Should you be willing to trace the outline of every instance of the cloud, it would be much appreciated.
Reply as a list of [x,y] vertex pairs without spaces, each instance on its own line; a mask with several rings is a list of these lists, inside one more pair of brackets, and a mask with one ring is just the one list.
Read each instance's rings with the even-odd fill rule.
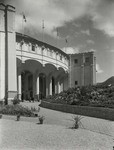
[[[27,33],[35,34],[38,32],[42,33],[42,20],[44,20],[45,29],[45,33],[51,35],[51,36],[55,36],[55,32],[53,32],[53,29],[59,27],[64,26],[65,22],[68,22],[72,20],[77,19],[85,15],[85,14],[88,10],[89,5],[91,0],[75,0],[71,1],[67,0],[37,0],[39,1],[33,0],[5,0],[5,2],[12,5],[16,7],[16,31],[20,32],[27,31]],[[27,21],[26,24],[22,25],[22,12],[24,12],[26,16]]]
[[87,42],[89,44],[93,44],[96,43],[92,40],[88,39]]
[[96,52],[96,50],[95,49],[91,49],[86,52]]
[[81,27],[81,25],[77,23],[74,22],[71,24],[77,28]]
[[92,20],[93,20],[93,24],[95,28],[103,31],[103,32],[111,37],[113,37],[114,35],[114,1],[112,0],[100,0],[91,12]]
[[80,32],[83,34],[90,36],[90,32],[88,28],[87,30],[81,30]]
[[[65,25],[65,22],[69,22],[75,20],[76,20],[85,16],[90,16],[90,17],[93,22],[94,28],[101,30],[106,34],[110,36],[114,36],[114,1],[112,0],[71,0],[73,1],[67,0],[18,0],[3,0],[7,3],[15,6],[16,8],[16,31],[21,31],[22,33],[22,15],[19,14],[23,12],[26,14],[27,22],[24,26],[28,34],[29,33],[33,34],[38,34],[38,32],[42,33],[42,20],[45,20],[45,33],[55,37],[56,32],[55,31],[53,32],[54,27],[55,28],[60,27]],[[83,30],[82,33],[89,35],[89,30]]]
[[109,51],[112,53],[114,53],[114,49],[113,49]]
[[99,64],[96,64],[96,69],[97,73],[103,73],[104,71],[100,68]]
[[68,54],[72,54],[79,53],[79,49],[76,47],[66,47],[62,48],[63,51]]

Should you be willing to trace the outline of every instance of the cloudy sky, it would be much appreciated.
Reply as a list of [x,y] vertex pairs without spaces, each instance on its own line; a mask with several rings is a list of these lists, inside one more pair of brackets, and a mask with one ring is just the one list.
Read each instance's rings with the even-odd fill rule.
[[[114,0],[1,0],[16,7],[16,32],[23,32],[26,34],[38,39],[39,40],[43,40],[48,43],[52,45],[56,46],[68,52],[76,52],[95,51],[96,58],[97,62],[96,66],[97,70],[97,82],[101,82],[114,75]],[[44,38],[42,38],[42,31],[43,19],[44,21]],[[22,21],[22,13],[24,13],[26,17],[26,22]],[[57,29],[58,31],[58,38],[57,35]],[[65,38],[67,40],[67,44],[66,42]]]

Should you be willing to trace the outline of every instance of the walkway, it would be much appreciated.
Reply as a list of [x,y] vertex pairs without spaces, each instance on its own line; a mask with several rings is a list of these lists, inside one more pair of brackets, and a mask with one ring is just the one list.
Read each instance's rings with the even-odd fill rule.
[[[38,125],[38,118],[25,117],[21,117],[21,121],[17,122],[15,116],[11,116],[3,115],[3,119],[0,119],[0,150],[103,150],[113,150],[114,142],[113,144],[114,132],[114,122],[109,121],[101,119],[98,119],[90,117],[84,117],[82,120],[82,125],[80,129],[76,130],[73,130],[69,127],[72,127],[73,123],[71,120],[73,115],[68,113],[64,113],[56,111],[43,108],[41,108],[39,115],[43,115],[45,116],[45,120],[43,125]],[[38,108],[38,103],[31,103],[25,102],[21,104],[28,107],[33,107]],[[98,134],[101,133],[103,134]]]
[[[91,117],[83,116],[83,120],[82,118],[81,123],[82,123],[81,128],[82,128],[95,132],[100,133],[111,136],[113,136],[114,139],[114,121],[112,121],[101,119]],[[45,120],[45,124],[53,124],[60,125],[68,127],[71,127],[73,123],[73,121],[71,121],[74,115],[73,114],[61,112],[48,109],[44,108],[41,108],[40,111],[39,115],[44,115],[46,119]],[[25,102],[27,103],[20,103],[24,106],[26,106],[30,108],[32,107],[38,109],[38,107],[39,103],[31,103]]]

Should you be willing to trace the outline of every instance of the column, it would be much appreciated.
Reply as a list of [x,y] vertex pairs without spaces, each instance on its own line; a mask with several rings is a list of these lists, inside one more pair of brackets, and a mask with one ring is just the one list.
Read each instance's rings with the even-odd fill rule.
[[25,75],[24,76],[24,84],[25,82],[24,89],[24,97],[27,101],[29,97],[28,84],[28,74],[27,74]]
[[50,79],[50,84],[49,82],[50,86],[49,84],[50,88],[49,86],[50,92],[49,94],[52,95],[52,76]]
[[58,88],[58,95],[60,92],[60,84],[59,80],[57,84]]
[[1,20],[0,27],[0,100],[3,100],[5,97],[5,32],[3,32],[4,28],[3,30],[4,24],[3,25],[4,19],[4,14],[0,9],[0,22]]
[[64,91],[63,90],[63,82],[61,82],[61,88],[60,92]]
[[38,99],[39,99],[39,75],[37,78],[36,91]]
[[35,96],[36,94],[36,82],[37,78],[36,80],[36,74],[34,72],[33,77],[33,98],[37,97]]
[[49,83],[48,76],[46,76],[46,98],[49,94]]
[[57,87],[57,78],[55,81],[55,94],[59,93],[58,92]]
[[[7,9],[5,13],[6,13],[5,18],[5,24],[6,40],[5,42],[6,48],[5,47],[6,52],[5,56],[6,56],[5,60],[6,64],[6,83],[7,95],[8,100],[9,104],[11,99],[12,100],[16,95],[17,97],[17,73],[16,56],[16,47],[15,42],[16,44],[15,26],[15,13],[14,11],[9,11],[9,9]],[[10,9],[12,10],[12,8]]]
[[21,75],[22,74],[18,75],[18,97],[20,101],[21,99],[21,93],[22,95],[21,86],[22,86],[21,83]]

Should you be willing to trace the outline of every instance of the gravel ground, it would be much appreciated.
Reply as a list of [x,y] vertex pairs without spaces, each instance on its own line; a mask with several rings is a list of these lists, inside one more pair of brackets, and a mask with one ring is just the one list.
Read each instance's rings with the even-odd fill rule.
[[40,125],[36,123],[31,122],[19,121],[20,122],[13,120],[1,119],[0,122],[0,133],[1,137],[0,144],[0,150],[48,150],[112,150],[113,144],[112,138],[109,136],[101,134],[82,129],[74,130],[63,126],[55,125],[45,125],[47,124]]
[[[16,121],[16,117],[15,116],[11,116],[3,115],[3,119],[0,119],[0,150],[113,150],[114,142],[113,144],[114,133],[113,135],[114,127],[114,122],[111,122],[106,120],[93,118],[91,117],[86,117],[82,120],[83,126],[84,124],[85,129],[79,128],[78,130],[74,130],[69,127],[71,127],[73,122],[69,120],[72,118],[72,114],[69,114],[56,111],[43,108],[41,108],[39,115],[44,115],[46,119],[45,120],[43,125],[38,124],[38,118],[25,117],[21,117],[21,121]],[[34,107],[38,108],[38,103],[22,103],[22,105],[30,107]]]
[[[81,128],[85,128],[84,129],[99,133],[107,135],[113,136],[114,139],[114,121],[110,121],[108,120],[102,119],[91,117],[83,116],[83,119],[81,120],[82,124]],[[39,115],[44,115],[45,117],[46,118],[44,123],[47,124],[61,125],[62,126],[71,127],[73,123],[73,121],[71,121],[71,120],[74,115],[75,114],[66,113],[58,111],[55,111],[53,110],[40,107],[40,110]],[[29,108],[34,107],[37,109],[38,109],[38,107],[39,103],[37,102],[34,103],[24,102],[25,103],[21,103],[21,105],[29,107]]]

